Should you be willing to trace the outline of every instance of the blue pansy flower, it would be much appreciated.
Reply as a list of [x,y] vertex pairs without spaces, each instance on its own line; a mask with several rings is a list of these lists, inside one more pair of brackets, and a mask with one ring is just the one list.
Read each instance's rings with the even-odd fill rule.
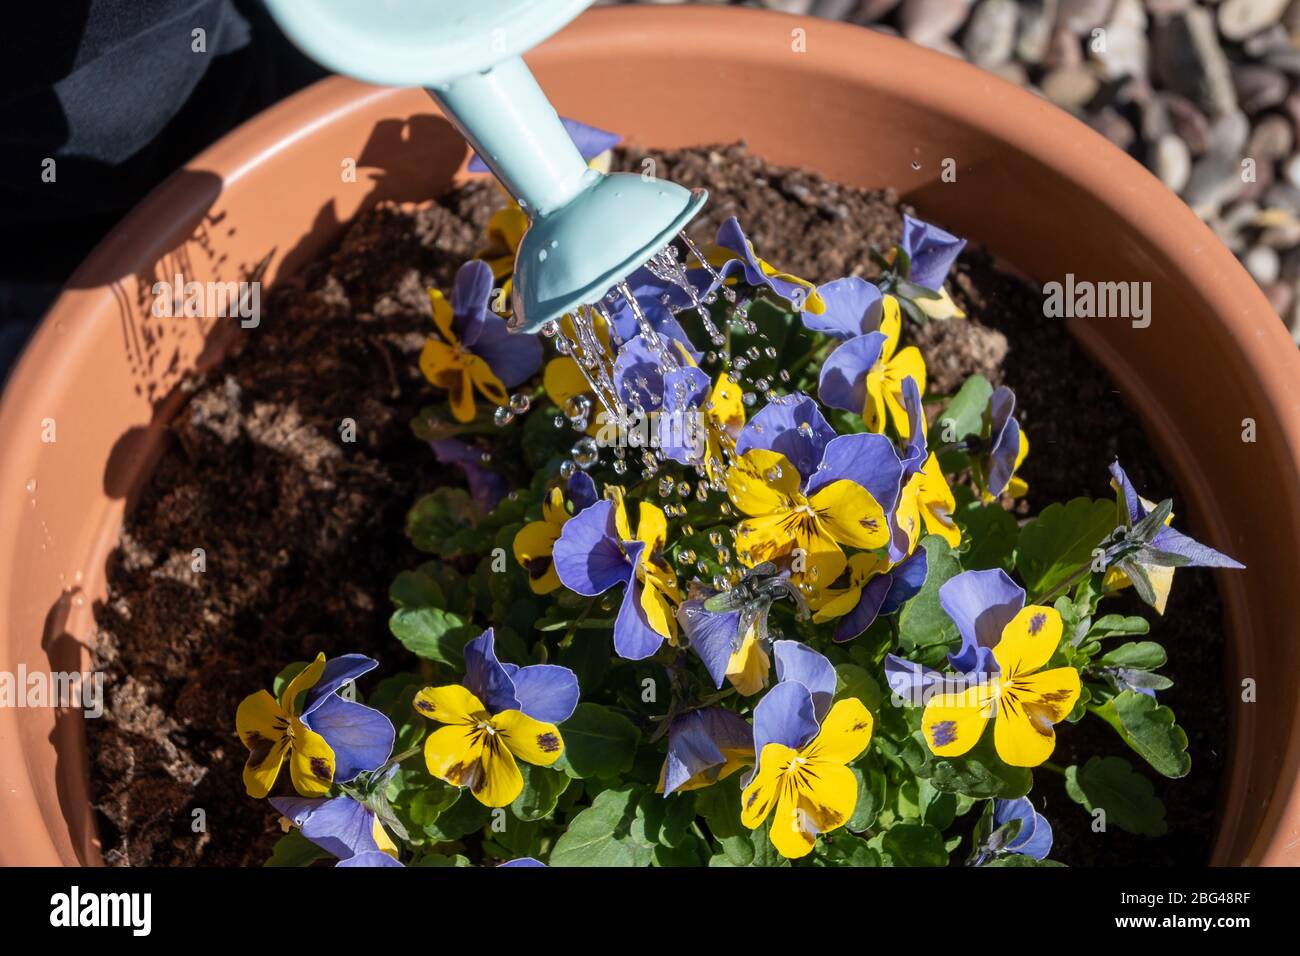
[[1014,799],[995,799],[990,834],[974,855],[970,865],[981,866],[1002,855],[1022,855],[1041,861],[1049,855],[1053,842],[1053,833],[1049,822],[1037,812],[1027,797]]

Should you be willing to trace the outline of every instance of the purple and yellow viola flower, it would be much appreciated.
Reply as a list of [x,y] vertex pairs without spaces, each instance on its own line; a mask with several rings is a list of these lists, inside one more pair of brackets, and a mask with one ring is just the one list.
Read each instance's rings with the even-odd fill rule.
[[613,628],[616,653],[626,659],[639,660],[653,655],[665,640],[676,643],[677,627],[674,610],[681,601],[675,573],[663,558],[667,535],[667,520],[660,507],[641,501],[637,531],[632,533],[621,491],[609,488],[610,497],[589,506],[567,521],[553,549],[554,567],[563,585],[576,593],[592,598],[622,583],[626,590]]
[[901,249],[909,257],[910,267],[907,279],[914,284],[938,293],[939,298],[916,298],[915,303],[930,319],[962,318],[966,316],[955,304],[944,286],[950,270],[966,244],[965,239],[960,239],[940,228],[920,220],[905,215]]
[[523,857],[507,861],[499,864],[498,868],[546,868],[546,865],[531,857]]
[[[752,696],[767,687],[771,667],[770,648],[766,623],[770,600],[748,613],[741,609],[714,612],[705,608],[705,600],[719,592],[694,581],[688,599],[678,608],[677,618],[690,646],[700,658],[717,688],[728,682],[743,696]],[[789,578],[789,571],[780,573]]]
[[667,796],[675,792],[699,789],[711,785],[752,764],[754,756],[752,731],[748,723],[736,713],[716,705],[692,710],[673,718],[668,731],[668,749],[657,790]]
[[440,336],[427,340],[419,358],[420,369],[433,385],[448,390],[453,416],[463,424],[472,421],[476,415],[475,396],[476,391],[498,408],[509,403],[507,389],[521,384],[541,366],[542,346],[535,336],[510,334],[504,319],[490,311],[493,281],[490,269],[481,260],[469,260],[457,271],[450,302],[436,289],[430,290],[434,324]]
[[362,772],[375,770],[389,758],[394,738],[393,726],[381,712],[337,695],[340,688],[377,666],[376,660],[355,653],[328,660],[321,654],[291,679],[278,700],[264,689],[248,696],[240,703],[236,717],[237,733],[249,753],[242,775],[247,794],[258,799],[268,795],[286,758],[290,763],[290,779],[297,793],[307,797],[324,797],[334,782],[347,782]]
[[796,393],[766,405],[741,431],[736,444],[736,459],[726,474],[729,499],[745,517],[737,528],[736,553],[741,562],[751,567],[766,561],[790,561],[794,579],[812,603],[818,590],[837,580],[847,566],[842,545],[871,551],[888,543],[890,534],[886,508],[892,510],[898,496],[901,467],[892,443],[879,434],[836,436],[812,398]]
[[[1152,549],[1173,556],[1180,566],[1213,567],[1243,569],[1243,564],[1178,532],[1170,526],[1173,519],[1172,512],[1165,525],[1148,544]],[[1141,522],[1157,505],[1139,495],[1119,463],[1115,461],[1109,467],[1112,478],[1112,486],[1122,495],[1130,527]],[[1138,563],[1150,583],[1155,599],[1152,605],[1160,614],[1164,614],[1176,566],[1139,562]],[[1114,591],[1133,585],[1130,579],[1122,570],[1113,568],[1106,572],[1104,586],[1107,590]]]
[[846,568],[840,579],[825,588],[812,618],[814,623],[836,622],[833,640],[838,643],[850,641],[865,632],[879,616],[894,613],[923,587],[927,571],[926,551],[920,551],[896,564],[872,552],[859,552],[850,557]]
[[987,452],[981,464],[983,473],[981,496],[985,503],[992,503],[1004,493],[1012,498],[1023,497],[1029,487],[1016,473],[1027,456],[1029,449],[1028,438],[1014,414],[1016,399],[1010,388],[1001,386],[994,390],[984,416],[985,422],[984,436]]
[[[1055,746],[1054,725],[1069,715],[1080,695],[1080,675],[1074,667],[1045,668],[1061,641],[1063,624],[1059,613],[1052,607],[1024,604],[1025,593],[1000,570],[963,572],[940,587],[940,604],[962,633],[962,648],[949,660],[964,678],[945,685],[928,699],[922,717],[922,730],[932,752],[939,756],[962,756],[977,744],[990,720],[994,723],[994,746],[1000,758],[1010,766],[1036,767],[1049,758]],[[890,674],[890,686],[895,687],[894,675]]]
[[[304,837],[342,861],[363,857],[362,862],[351,865],[393,865],[399,858],[398,849],[372,809],[349,796],[345,795],[330,799],[289,797],[272,797],[269,802],[290,825],[298,827]],[[387,856],[389,863],[374,863],[368,854]]]
[[927,450],[926,421],[921,402],[920,388],[910,377],[903,381],[903,403],[908,415],[910,437],[902,459],[903,481],[898,504],[893,516],[893,533],[890,546],[890,557],[896,562],[914,552],[922,530],[940,536],[953,549],[961,543],[961,533],[953,518],[956,507],[955,498],[938,462],[937,456]]
[[576,707],[579,695],[577,678],[569,668],[553,665],[520,666],[498,662],[495,652],[493,629],[489,628],[465,646],[466,684],[424,688],[415,695],[414,708],[421,714],[444,725],[427,737],[423,748],[428,773],[456,787],[468,787],[478,801],[489,807],[507,806],[523,789],[523,779],[516,760],[546,767],[556,763],[565,748],[557,725],[568,719]]
[[430,446],[438,463],[458,466],[464,475],[470,495],[483,514],[491,512],[510,492],[510,483],[505,475],[483,466],[484,452],[458,438],[432,440]]
[[554,486],[543,501],[541,520],[527,523],[517,532],[513,541],[513,553],[517,562],[528,574],[530,589],[537,594],[547,594],[560,587],[561,583],[554,566],[553,549],[565,525],[573,515],[595,503],[598,499],[594,482],[585,472],[576,472],[568,479],[565,490]]
[[[687,346],[666,335],[660,335],[658,348],[652,348],[644,335],[637,335],[624,343],[615,361],[613,379],[621,399],[632,408],[645,413],[655,413],[655,442],[664,456],[680,463],[705,467],[710,480],[721,482],[725,473],[725,461],[734,447],[735,437],[746,419],[740,390],[723,372],[712,385]],[[671,349],[677,362],[677,366],[664,373],[660,354]]]
[[818,835],[841,827],[852,815],[858,796],[856,778],[847,765],[858,758],[870,743],[873,724],[871,714],[859,699],[847,698],[833,704],[835,672],[823,656],[796,642],[778,641],[775,646],[779,681],[761,700],[754,710],[754,749],[758,761],[742,792],[741,823],[754,830],[772,815],[770,840],[779,853],[789,859],[799,859],[813,850]]
[[[847,339],[828,356],[820,373],[818,391],[821,401],[828,406],[860,413],[868,429],[873,432],[883,432],[889,419],[900,437],[907,440],[911,433],[911,425],[904,401],[903,382],[912,377],[921,393],[925,390],[926,370],[921,353],[914,345],[898,350],[901,327],[901,313],[896,298],[887,294],[880,303],[881,316],[878,330]],[[857,286],[859,290],[857,308],[867,315],[873,307],[871,296]]]

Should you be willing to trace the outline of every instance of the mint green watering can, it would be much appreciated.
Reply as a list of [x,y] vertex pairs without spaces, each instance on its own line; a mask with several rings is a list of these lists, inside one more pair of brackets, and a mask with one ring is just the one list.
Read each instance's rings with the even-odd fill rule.
[[534,332],[580,306],[594,304],[667,245],[704,204],[707,193],[628,173],[606,175],[588,168],[520,54],[550,36],[590,5],[594,0],[264,0],[282,29],[304,52],[332,70],[375,85],[424,86],[530,218],[531,224],[518,250],[513,282],[512,331]]

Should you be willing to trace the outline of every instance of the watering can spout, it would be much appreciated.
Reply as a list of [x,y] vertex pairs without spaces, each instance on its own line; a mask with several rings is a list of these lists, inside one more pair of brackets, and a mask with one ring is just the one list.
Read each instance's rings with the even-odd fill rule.
[[426,90],[530,217],[545,216],[570,203],[597,174],[590,170],[564,128],[556,112],[522,59],[514,56],[485,71],[474,73]]
[[370,83],[424,87],[528,215],[531,224],[517,250],[510,329],[531,333],[581,306],[594,304],[667,245],[705,203],[705,192],[626,172],[606,176],[588,168],[520,54],[565,25],[593,0],[386,0],[380,5],[350,0],[265,0],[267,7],[288,36],[307,53],[333,70]]

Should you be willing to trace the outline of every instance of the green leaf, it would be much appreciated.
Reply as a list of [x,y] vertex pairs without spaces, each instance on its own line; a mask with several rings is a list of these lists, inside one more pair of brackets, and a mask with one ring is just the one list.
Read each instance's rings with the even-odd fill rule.
[[834,696],[834,701],[850,698],[859,700],[873,716],[879,714],[882,698],[880,686],[872,675],[864,668],[854,663],[843,663],[835,666],[836,680],[836,690]]
[[[696,807],[700,815],[704,817],[712,834],[721,841],[742,836],[748,841],[748,829],[740,822],[741,812],[741,789],[739,785],[740,774],[735,774],[722,781],[697,792]],[[747,865],[747,861],[735,865]]]
[[1093,710],[1116,730],[1129,746],[1161,774],[1170,778],[1180,778],[1190,772],[1191,758],[1186,752],[1188,741],[1185,732],[1176,724],[1173,711],[1150,697],[1131,690],[1127,690]]
[[983,425],[983,415],[993,391],[991,384],[981,375],[975,374],[967,379],[945,408],[937,424],[941,442],[958,441],[981,432]]
[[789,861],[782,856],[771,841],[771,831],[776,813],[771,813],[761,825],[750,832],[750,838],[753,849],[753,857],[749,865],[753,867],[778,867],[789,866]]
[[904,605],[899,615],[899,643],[904,655],[929,664],[936,663],[941,654],[956,638],[958,633],[956,626],[939,604],[939,589],[944,583],[961,571],[961,566],[946,542],[937,536],[927,535],[919,544],[925,549],[927,561],[927,575],[921,590]]
[[1116,614],[1108,614],[1094,621],[1089,630],[1087,636],[1093,639],[1102,639],[1119,636],[1123,637],[1144,635],[1149,632],[1149,622],[1141,616],[1127,616]]
[[439,813],[434,821],[424,826],[424,831],[432,842],[450,842],[472,833],[482,830],[487,824],[491,815],[491,810],[480,802],[469,790],[463,790],[456,801]]
[[398,607],[446,607],[446,602],[442,589],[432,577],[420,570],[401,571],[394,580],[389,589],[390,600]]
[[519,761],[519,767],[524,779],[524,788],[511,804],[511,809],[517,819],[524,821],[532,821],[544,818],[553,812],[559,799],[571,782],[571,778],[560,772]]
[[632,767],[640,734],[635,725],[625,717],[598,704],[586,702],[579,704],[573,715],[559,727],[564,744],[564,754],[555,766],[573,777],[610,777],[627,771]]
[[1092,756],[1083,767],[1071,766],[1066,770],[1066,790],[1070,797],[1091,813],[1100,808],[1105,811],[1107,824],[1112,823],[1129,833],[1157,837],[1166,834],[1165,807],[1156,795],[1152,783],[1134,770],[1130,763],[1120,756],[1100,757]]
[[390,632],[408,649],[420,657],[457,667],[463,663],[463,648],[475,635],[474,628],[468,626],[462,616],[434,607],[399,607],[389,619]]
[[868,765],[850,767],[857,781],[857,799],[853,813],[846,824],[847,828],[856,833],[864,832],[872,827],[885,803],[887,787],[887,779],[884,772],[876,766]]
[[967,544],[966,550],[961,554],[961,564],[964,570],[985,570],[998,568],[1009,571],[1013,568],[1014,552],[1019,536],[1020,528],[1014,515],[997,504],[983,505],[973,503],[955,514],[955,518],[963,533],[962,538]]
[[330,854],[306,838],[295,828],[278,839],[273,848],[271,857],[264,863],[264,867],[304,867],[319,859],[329,858]]
[[979,742],[965,755],[958,757],[935,757],[930,768],[930,782],[937,790],[964,795],[974,798],[994,798],[1013,799],[1027,794],[1032,786],[1032,774],[1029,769],[1009,766],[998,757],[991,741],[992,733],[985,733]]
[[662,843],[654,847],[653,865],[657,867],[698,867],[708,865],[708,846],[695,834],[686,834],[684,840],[673,847]]
[[1077,498],[1064,505],[1051,504],[1021,529],[1015,564],[1023,580],[1031,602],[1041,598],[1063,583],[1081,568],[1094,560],[1094,551],[1115,527],[1115,509],[1112,501]]
[[1141,670],[1155,670],[1167,663],[1167,656],[1163,647],[1158,643],[1150,641],[1124,643],[1102,656],[1101,663],[1112,666],[1131,668]]
[[884,833],[881,839],[881,850],[888,855],[893,866],[930,867],[939,867],[948,865],[948,855],[942,832],[935,828],[924,824],[901,823],[894,826]]
[[636,804],[641,792],[632,786],[601,791],[590,806],[579,812],[556,842],[550,856],[550,865],[558,867],[571,866],[627,867],[648,865],[653,853],[652,847],[642,846],[631,834],[636,817]]
[[406,533],[416,548],[429,553],[451,556],[462,553],[460,538],[462,533],[474,528],[478,517],[478,510],[467,490],[460,487],[441,487],[419,499],[407,515]]

